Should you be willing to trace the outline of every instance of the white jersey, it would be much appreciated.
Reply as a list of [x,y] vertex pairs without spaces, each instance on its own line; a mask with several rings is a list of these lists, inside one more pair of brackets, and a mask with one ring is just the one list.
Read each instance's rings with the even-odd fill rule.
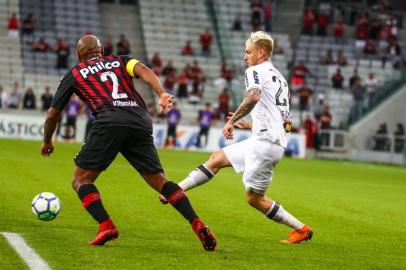
[[278,70],[273,65],[270,61],[266,61],[261,64],[249,67],[245,73],[245,78],[246,92],[254,88],[261,90],[261,96],[258,102],[251,112],[252,122],[252,132],[254,137],[265,139],[275,143],[285,148],[287,147],[288,135],[284,128],[284,119],[290,117],[289,112],[289,92],[288,83]]

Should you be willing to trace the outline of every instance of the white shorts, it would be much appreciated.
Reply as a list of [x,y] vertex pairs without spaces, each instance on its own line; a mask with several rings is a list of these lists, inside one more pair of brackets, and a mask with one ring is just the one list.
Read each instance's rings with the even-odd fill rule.
[[243,141],[224,147],[223,150],[235,171],[239,173],[244,171],[243,178],[243,182],[247,191],[253,191],[259,194],[265,194],[269,185],[271,182],[274,169],[276,165],[281,159],[283,156],[285,149],[281,146],[266,140],[251,137]]

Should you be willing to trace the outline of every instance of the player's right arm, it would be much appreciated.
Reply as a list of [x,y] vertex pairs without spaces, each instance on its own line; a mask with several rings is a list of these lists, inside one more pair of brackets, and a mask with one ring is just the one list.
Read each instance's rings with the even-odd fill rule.
[[172,101],[174,97],[165,91],[158,78],[152,70],[137,60],[128,56],[120,56],[126,65],[126,69],[129,75],[133,77],[140,78],[147,83],[152,87],[159,98],[159,105],[162,111],[168,111],[172,106]]
[[68,102],[71,96],[74,92],[73,81],[74,81],[72,73],[69,71],[64,77],[61,81],[56,92],[52,102],[51,108],[47,111],[47,117],[44,124],[44,136],[42,145],[41,150],[41,155],[48,156],[53,153],[54,147],[52,142],[52,138],[58,123],[59,118],[61,113]]

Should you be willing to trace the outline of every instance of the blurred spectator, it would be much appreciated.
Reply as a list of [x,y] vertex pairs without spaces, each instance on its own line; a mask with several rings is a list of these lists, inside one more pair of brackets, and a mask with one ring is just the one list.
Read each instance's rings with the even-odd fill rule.
[[390,35],[390,40],[395,40],[397,39],[398,31],[398,23],[396,18],[393,15],[385,22],[388,27],[389,27],[391,36]]
[[25,19],[23,20],[22,27],[22,34],[23,36],[27,36],[32,39],[35,31],[36,26],[36,22],[33,17],[33,13],[29,13]]
[[387,124],[385,123],[381,123],[383,124],[380,124],[379,128],[376,132],[376,134],[374,137],[375,145],[373,148],[373,150],[380,151],[389,151],[390,149],[390,142],[388,137],[388,133]]
[[48,43],[47,43],[43,37],[40,38],[40,39],[32,44],[32,49],[37,52],[45,52],[49,51],[50,47]]
[[305,130],[306,142],[306,148],[310,149],[314,148],[316,140],[317,132],[318,132],[317,127],[317,123],[313,118],[310,113],[308,113],[305,118],[302,124],[302,128]]
[[23,98],[23,109],[36,109],[36,97],[34,93],[32,87],[28,88]]
[[50,87],[48,86],[46,86],[44,92],[41,96],[41,101],[42,105],[41,107],[42,111],[46,111],[51,107],[53,96],[50,90]]
[[262,21],[261,15],[262,13],[262,4],[260,0],[252,0],[250,5],[251,13],[251,20],[252,28],[253,32],[260,30],[260,29],[262,25],[261,21]]
[[7,95],[2,85],[0,85],[0,109],[5,107],[7,99]]
[[105,56],[112,55],[113,53],[113,41],[111,36],[110,35],[106,35],[103,41],[104,56],[105,54]]
[[326,105],[324,101],[324,96],[323,94],[319,94],[318,97],[318,101],[314,108],[315,118],[318,121],[320,121],[321,115],[323,114],[325,105]]
[[211,52],[212,40],[213,39],[211,33],[209,32],[209,28],[205,28],[205,31],[200,34],[200,43],[203,57],[204,56],[210,56]]
[[330,110],[330,106],[325,104],[323,112],[320,117],[320,128],[323,129],[330,129],[331,127],[332,120],[332,116]]
[[224,88],[218,97],[218,108],[219,118],[223,118],[225,121],[229,111],[229,105],[230,97],[228,93],[227,88]]
[[227,65],[226,61],[224,60],[222,60],[221,69],[221,78],[224,78],[227,82],[231,82],[233,77],[233,73],[232,69],[230,69]]
[[185,75],[190,79],[192,79],[193,75],[192,67],[190,63],[189,64],[188,62],[184,68]]
[[280,46],[279,45],[278,40],[276,39],[274,39],[274,47],[272,53],[273,55],[278,54],[284,54],[284,51],[282,47]]
[[404,127],[402,123],[399,123],[398,122],[396,131],[394,133],[395,138],[394,143],[394,150],[396,153],[400,153],[404,152],[405,148],[405,144],[406,140],[405,135],[405,131]]
[[368,78],[364,80],[366,81],[364,83],[368,94],[374,92],[376,87],[378,86],[379,82],[378,78],[376,78],[374,73],[370,72],[372,73],[369,73]]
[[338,51],[336,57],[336,63],[341,66],[346,66],[348,63],[346,56],[341,52],[343,51]]
[[195,60],[194,59],[193,64],[190,69],[191,73],[191,78],[195,80],[200,76],[203,76],[203,71],[201,69],[197,60]]
[[369,32],[368,37],[369,38],[373,40],[377,40],[379,36],[381,31],[383,28],[380,20],[376,19],[372,19],[370,22],[369,28]]
[[337,89],[341,89],[343,88],[343,84],[344,78],[341,73],[341,69],[339,68],[337,68],[336,73],[331,77],[333,88]]
[[233,25],[231,29],[233,31],[242,31],[242,23],[240,15],[237,15],[234,20]]
[[368,39],[365,44],[363,50],[364,54],[369,55],[375,54],[377,53],[377,49],[376,49],[375,45],[372,40]]
[[313,25],[315,21],[315,15],[313,11],[309,8],[308,8],[304,11],[303,18],[303,27],[302,34],[307,35],[313,35]]
[[163,67],[162,71],[162,75],[164,76],[168,76],[167,75],[172,73],[176,73],[176,69],[173,65],[173,61],[170,59],[169,61],[168,59],[167,65]]
[[162,61],[158,52],[156,52],[153,56],[150,63],[151,68],[157,76],[160,76],[161,74],[162,65]]
[[360,80],[362,81],[358,74],[358,70],[355,68],[354,67],[353,74],[350,78],[349,81],[349,85],[351,89],[354,85],[356,80]]
[[[320,118],[320,131],[326,130],[327,129],[331,129],[332,117],[332,116],[330,112],[330,107],[327,105],[326,104],[323,113]],[[329,145],[330,139],[330,133],[321,133],[320,140],[321,145]]]
[[369,31],[368,27],[369,21],[369,17],[368,12],[364,12],[364,13],[357,16],[356,21],[356,28],[355,35],[357,39],[360,39],[364,40],[368,38]]
[[176,76],[176,72],[174,71],[172,71],[167,74],[166,74],[163,86],[168,93],[173,94],[174,92],[174,87],[177,80]]
[[56,68],[59,69],[64,69],[68,68],[68,61],[70,53],[70,48],[68,42],[64,39],[59,39],[56,44],[55,47],[55,51],[57,55],[57,59]]
[[266,0],[265,3],[263,11],[264,11],[264,19],[265,31],[267,32],[271,32],[272,30],[272,1],[270,0]]
[[80,105],[76,96],[72,94],[72,96],[65,108],[66,122],[64,135],[64,139],[67,140],[71,140],[75,141],[76,137],[76,121],[78,116],[80,112]]
[[326,55],[322,55],[320,58],[320,64],[325,65],[329,65],[334,63],[333,55],[332,54],[332,50],[330,49],[328,49],[326,53]]
[[11,16],[8,20],[8,27],[7,25],[8,31],[8,35],[11,37],[18,37],[19,35],[19,24],[20,24],[15,12],[13,12]]
[[150,104],[147,105],[147,110],[149,114],[152,118],[156,116],[156,112],[155,107],[154,105],[150,103]]
[[393,41],[390,41],[388,46],[386,50],[389,56],[399,56],[401,53],[401,49],[397,42],[392,40]]
[[21,102],[21,95],[22,97],[20,90],[18,81],[13,84],[13,87],[11,93],[8,95],[6,103],[7,103],[8,107],[9,108],[13,109],[17,109],[20,108]]
[[338,19],[334,26],[334,33],[335,41],[339,43],[342,43],[343,37],[344,39],[345,31],[344,21],[341,17],[340,19]]
[[318,14],[317,21],[318,26],[317,31],[317,35],[322,36],[326,36],[327,34],[327,29],[329,22],[329,18],[327,14],[323,11],[322,11]]
[[196,104],[200,103],[201,100],[203,96],[204,88],[204,79],[202,73],[199,73],[192,83],[192,89],[190,94],[189,95],[189,103],[193,104],[197,105]]
[[116,45],[117,51],[117,55],[129,55],[131,51],[130,48],[130,44],[128,40],[123,33],[122,35],[121,33],[120,38]]
[[301,113],[301,121],[302,119],[302,113],[305,111],[309,111],[309,105],[311,97],[313,94],[313,90],[306,84],[305,84],[298,90],[299,102],[299,109]]
[[178,82],[177,97],[182,100],[183,98],[187,98],[188,96],[188,91],[189,79],[186,74],[186,72],[183,72],[178,78]]
[[203,146],[204,148],[207,144],[209,135],[209,130],[212,124],[213,120],[214,114],[211,109],[211,105],[210,103],[206,103],[205,105],[205,109],[204,110],[200,110],[199,113],[198,119],[200,128],[199,134],[198,134],[195,146],[199,148],[201,148],[202,147],[201,142],[201,137],[205,135],[205,143]]
[[291,87],[293,91],[295,91],[299,89],[305,82],[307,76],[309,75],[315,78],[316,76],[310,71],[306,65],[305,65],[303,60],[299,60],[296,66],[294,66],[293,71],[293,73],[291,83]]
[[187,40],[185,45],[182,49],[181,54],[184,55],[194,55],[195,53],[193,48],[191,44],[191,40]]
[[178,124],[179,124],[181,117],[181,112],[177,109],[177,105],[176,102],[173,102],[173,106],[172,107],[169,111],[167,115],[167,123],[168,127],[167,132],[167,136],[165,141],[165,145],[166,147],[171,146],[176,147],[177,145],[177,140],[176,142],[177,135],[176,133]]
[[351,89],[353,96],[354,103],[353,105],[352,116],[352,120],[354,121],[360,119],[363,115],[366,92],[365,86],[361,85],[361,80],[359,79],[355,79],[354,85]]

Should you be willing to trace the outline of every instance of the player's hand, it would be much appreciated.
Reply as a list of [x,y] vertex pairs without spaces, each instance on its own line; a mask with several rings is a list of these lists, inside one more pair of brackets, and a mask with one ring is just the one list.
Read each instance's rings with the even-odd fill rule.
[[174,97],[174,96],[170,94],[165,92],[160,96],[159,103],[160,108],[161,112],[165,112],[172,108],[172,104]]
[[227,139],[233,139],[233,124],[232,124],[229,122],[227,122],[223,128],[223,134],[226,138]]
[[43,143],[41,149],[41,155],[44,156],[49,156],[53,153],[54,149],[54,147],[52,143],[52,142],[48,143]]
[[[242,129],[251,129],[252,127],[252,123],[250,121],[246,121],[246,120],[241,119],[239,120],[238,121],[234,123],[234,127],[236,127]],[[232,117],[234,114],[233,112],[229,112],[229,113],[226,119],[227,119],[228,122]]]

